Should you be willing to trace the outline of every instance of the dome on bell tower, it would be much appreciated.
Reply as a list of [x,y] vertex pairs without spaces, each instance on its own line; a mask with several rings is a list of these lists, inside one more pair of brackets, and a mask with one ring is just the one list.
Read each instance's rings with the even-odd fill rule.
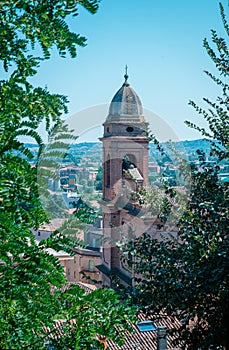
[[143,115],[143,110],[141,101],[137,94],[128,82],[128,77],[127,72],[124,76],[125,80],[121,88],[117,91],[112,100],[110,104],[109,111],[106,122],[117,123],[140,123],[145,122]]
[[127,67],[126,68],[126,72],[124,76],[125,80],[121,88],[117,91],[112,100],[110,104],[109,109],[108,115],[104,123],[104,133],[103,137],[135,137],[146,137],[148,134],[148,123],[145,119],[143,115],[143,110],[142,105],[140,99],[137,94],[128,82]]

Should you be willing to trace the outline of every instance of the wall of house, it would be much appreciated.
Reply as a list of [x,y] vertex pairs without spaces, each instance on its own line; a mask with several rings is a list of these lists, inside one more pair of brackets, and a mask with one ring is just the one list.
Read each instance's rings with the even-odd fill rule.
[[91,255],[84,255],[83,251],[83,249],[81,254],[78,254],[78,253],[74,255],[74,259],[70,260],[67,261],[66,268],[66,274],[68,282],[87,282],[87,278],[84,278],[84,274],[88,277],[93,280],[98,281],[100,280],[100,276],[99,271],[96,267],[96,266],[101,264],[101,259],[100,255],[93,255],[93,250]]

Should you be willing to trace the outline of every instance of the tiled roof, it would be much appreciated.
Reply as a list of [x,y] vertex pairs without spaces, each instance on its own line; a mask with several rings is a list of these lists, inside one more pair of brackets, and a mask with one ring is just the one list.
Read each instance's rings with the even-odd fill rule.
[[64,251],[63,250],[57,251],[52,248],[49,248],[45,249],[46,252],[51,255],[55,256],[57,258],[62,259],[60,258],[71,259],[72,261],[73,257],[71,255]]
[[[84,290],[85,293],[88,294],[95,290],[96,288],[97,290],[97,286],[87,283],[77,282],[76,282],[68,282],[62,286],[61,291],[63,293],[67,290],[73,285],[77,285]],[[56,291],[56,287],[52,287],[51,290],[53,293],[55,289]]]
[[[157,350],[157,331],[150,331],[140,332],[138,328],[135,324],[132,324],[134,331],[135,332],[131,333],[126,332],[126,340],[124,346],[119,346],[110,340],[105,340],[109,350]],[[63,335],[63,326],[66,320],[56,320],[54,328],[56,330],[50,332],[51,329],[48,327],[44,327],[44,330],[49,334],[49,338],[53,339],[57,339]],[[167,350],[182,350],[182,347],[174,347],[172,344],[172,337],[167,334]],[[163,326],[167,326],[167,330],[171,328],[171,326],[168,318],[160,322],[154,322],[156,327]],[[73,319],[69,321],[71,325],[76,324],[76,320]],[[144,317],[141,318],[144,319]]]
[[88,294],[97,289],[97,286],[87,283],[77,282],[68,282],[62,289],[62,291],[64,291],[68,289],[71,285],[77,285],[82,288],[85,292],[86,293]]
[[[151,331],[147,331],[141,332],[137,326],[137,324],[132,323],[133,333],[125,332],[125,345],[119,346],[112,341],[107,338],[107,345],[110,350],[157,350],[157,330]],[[169,317],[164,314],[160,314],[153,322],[155,327],[165,326],[167,329],[167,350],[181,350],[183,347],[174,347],[172,343],[175,338],[169,333],[173,329],[179,329],[181,323],[177,319],[173,317]],[[78,282],[71,282],[62,287],[63,292],[68,289],[72,284],[77,285],[80,287],[88,294],[97,289],[97,286],[89,284]],[[57,338],[62,335],[62,327],[65,320],[60,320],[55,323],[56,332],[52,333],[51,338]],[[143,313],[139,313],[138,318],[139,322],[150,320],[150,317],[146,317]],[[74,320],[69,321],[73,324],[77,322]],[[51,330],[47,327],[46,329],[47,333]]]
[[[111,341],[112,340],[107,340],[107,344],[110,350],[135,350],[133,349],[142,350],[157,350],[157,331],[149,331],[141,332],[137,326],[137,325],[132,323],[133,333],[126,332],[126,340],[124,346],[119,346]],[[171,317],[164,315],[160,315],[156,321],[152,321],[155,327],[164,326],[167,328],[167,350],[181,350],[183,347],[174,347],[173,342],[175,337],[168,332],[174,329],[180,329],[181,324],[175,317]],[[74,284],[76,284],[83,288],[87,294],[98,288],[94,285],[88,284],[78,282]],[[150,316],[148,319],[143,313],[139,313],[138,318],[139,322],[143,321],[150,320]]]
[[142,105],[140,99],[134,90],[127,81],[128,75],[125,76],[125,81],[121,88],[117,91],[112,100],[109,108],[109,112],[106,122],[113,122],[130,121],[140,123],[144,122],[145,120],[143,116],[143,110]]
[[[141,332],[136,324],[132,324],[133,329],[133,333],[126,332],[126,338],[124,346],[119,346],[110,340],[107,341],[107,344],[110,350],[157,350],[157,330],[151,331],[147,331]],[[169,334],[169,330],[176,328],[177,329],[182,325],[177,319],[170,317],[165,316],[160,318],[156,321],[152,321],[155,327],[164,326],[168,329],[167,336],[167,350],[181,350],[181,347],[174,347],[172,343],[175,337]],[[141,313],[138,317],[139,321],[144,321],[151,319],[146,317]]]
[[77,248],[73,248],[73,253],[74,251],[76,255],[77,254],[85,256],[90,256],[101,257],[102,252],[101,254],[101,252],[89,249]]
[[58,218],[50,220],[50,223],[46,223],[42,224],[39,228],[39,230],[43,230],[52,232],[60,228],[62,225],[66,220],[66,218]]
[[123,85],[117,92],[113,98],[110,107],[109,112],[109,116],[121,116],[125,115],[142,116],[143,111],[142,110],[142,105],[140,100],[138,96],[134,90],[128,85],[128,86],[123,84]]

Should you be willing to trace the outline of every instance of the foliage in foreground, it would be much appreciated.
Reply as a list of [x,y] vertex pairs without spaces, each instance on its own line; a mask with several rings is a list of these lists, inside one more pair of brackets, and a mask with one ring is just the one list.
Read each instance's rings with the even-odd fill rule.
[[[30,78],[35,75],[42,60],[49,58],[51,49],[56,47],[62,57],[68,52],[72,57],[76,57],[76,47],[85,45],[85,38],[71,32],[65,19],[69,15],[76,16],[79,4],[92,13],[96,12],[99,1],[93,0],[72,1],[68,0],[39,1],[21,0],[18,1],[4,1],[0,3],[0,61],[5,73],[0,85],[0,265],[1,288],[0,293],[0,349],[45,349],[49,340],[46,327],[55,332],[55,317],[63,312],[67,319],[76,318],[74,326],[66,330],[67,334],[62,334],[58,341],[62,342],[61,349],[89,349],[95,342],[95,331],[98,335],[112,337],[117,341],[121,339],[115,331],[115,325],[126,327],[128,318],[132,318],[132,311],[118,302],[118,297],[111,291],[96,291],[87,296],[79,287],[69,288],[68,292],[63,292],[63,286],[66,282],[63,268],[58,260],[48,253],[48,248],[70,250],[76,243],[67,236],[57,231],[47,240],[37,244],[30,230],[36,229],[47,220],[47,214],[44,210],[40,198],[40,186],[55,164],[54,158],[63,157],[63,147],[67,150],[62,140],[71,139],[71,135],[61,120],[61,114],[66,111],[67,98],[61,95],[50,93],[47,88],[33,87]],[[45,147],[42,139],[38,132],[41,122],[45,123],[46,131],[52,146],[48,151],[49,157],[48,161],[49,167],[44,166],[47,161],[42,153]],[[40,148],[36,159],[22,140],[24,136],[30,137]],[[43,50],[40,57],[35,57],[27,51],[32,47]],[[87,324],[87,331],[82,332],[81,324]],[[68,226],[65,230],[73,234],[74,228]],[[62,337],[69,337],[73,341],[62,341]],[[88,306],[87,311],[82,312],[81,307]],[[38,185],[37,180],[38,166],[40,171]]]
[[[98,289],[87,295],[81,288],[74,284],[72,287],[64,292],[64,295],[66,306],[62,308],[62,314],[64,318],[63,324],[57,332],[51,332],[52,335],[49,340],[49,344],[54,346],[55,349],[90,349],[94,346],[98,349],[105,349],[102,340],[109,338],[113,340],[116,344],[121,345],[125,339],[125,330],[133,331],[129,321],[136,321],[133,308],[129,306],[127,302],[121,302],[119,296],[112,290]],[[76,322],[77,327],[71,327]],[[62,336],[60,338],[59,335],[61,331]]]

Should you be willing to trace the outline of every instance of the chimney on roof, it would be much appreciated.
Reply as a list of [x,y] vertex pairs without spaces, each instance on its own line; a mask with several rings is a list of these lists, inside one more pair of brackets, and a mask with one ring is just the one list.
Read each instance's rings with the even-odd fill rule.
[[157,350],[167,350],[167,346],[166,331],[166,327],[164,326],[161,326],[157,327]]

